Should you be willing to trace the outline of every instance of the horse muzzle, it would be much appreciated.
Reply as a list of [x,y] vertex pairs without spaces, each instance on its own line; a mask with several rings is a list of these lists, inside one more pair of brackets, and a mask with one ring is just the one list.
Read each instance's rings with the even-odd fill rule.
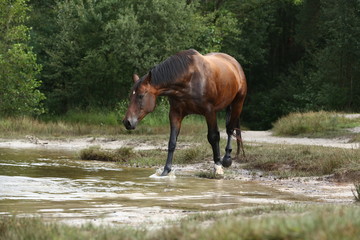
[[134,130],[136,127],[138,121],[134,119],[126,119],[126,117],[123,121],[123,123],[126,129],[129,130]]

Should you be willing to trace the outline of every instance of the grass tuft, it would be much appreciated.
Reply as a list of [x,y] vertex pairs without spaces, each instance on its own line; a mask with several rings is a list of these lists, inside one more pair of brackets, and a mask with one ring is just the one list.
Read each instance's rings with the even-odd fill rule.
[[178,150],[178,154],[176,155],[176,159],[177,163],[182,164],[190,164],[199,162],[203,162],[207,157],[211,156],[210,146],[207,145],[209,144],[203,144],[201,145],[189,148],[183,149]]
[[295,113],[291,113],[288,115],[277,120],[273,125],[273,134],[281,136],[296,136],[319,137],[333,137],[339,135],[346,134],[346,128],[350,128],[360,126],[360,120],[356,118],[354,119],[350,119],[346,118],[338,113],[321,111],[319,112]]
[[222,179],[225,177],[222,175],[215,174],[215,172],[213,171],[203,171],[198,173],[197,173],[194,175],[200,178],[213,179]]
[[358,183],[354,183],[354,188],[356,189],[352,189],[352,190],[354,197],[355,201],[359,203],[360,201],[360,182],[356,182]]
[[343,149],[313,146],[289,145],[278,145],[264,144],[260,146],[245,146],[247,154],[245,164],[243,167],[247,169],[256,169],[268,172],[276,175],[280,177],[292,177],[315,176],[320,176],[332,174],[336,180],[345,181],[352,181],[359,178],[360,174],[360,149]]
[[81,150],[80,154],[80,158],[83,160],[93,160],[104,161],[123,162],[127,162],[132,158],[136,157],[136,155],[132,148],[120,148],[114,151],[108,151],[100,149],[100,147],[92,147],[85,149]]

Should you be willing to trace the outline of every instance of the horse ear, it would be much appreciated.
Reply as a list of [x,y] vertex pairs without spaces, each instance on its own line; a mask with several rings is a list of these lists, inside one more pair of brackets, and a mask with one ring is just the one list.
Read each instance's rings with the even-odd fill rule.
[[135,84],[139,79],[139,76],[137,74],[133,74],[133,80]]

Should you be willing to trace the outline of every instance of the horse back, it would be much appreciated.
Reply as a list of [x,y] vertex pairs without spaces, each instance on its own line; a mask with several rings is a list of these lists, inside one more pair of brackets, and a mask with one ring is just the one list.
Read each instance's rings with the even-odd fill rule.
[[237,60],[229,55],[222,53],[210,53],[205,55],[204,55],[202,59],[203,63],[199,65],[203,72],[204,73],[206,94],[208,98],[213,104],[216,109],[221,109],[225,107],[238,98],[244,98],[246,94],[247,88],[245,75],[241,66],[237,61]]
[[[231,56],[227,54],[223,53],[211,53],[204,55],[204,58],[211,64],[215,75],[217,74],[220,75],[222,74],[227,76],[229,74],[233,74],[235,78],[236,79],[232,79],[232,78],[228,76],[229,80],[232,81],[236,81],[241,85],[242,85],[247,82],[246,81],[245,75],[241,66],[237,60]],[[221,78],[219,75],[220,79],[218,80],[225,80],[225,77]]]

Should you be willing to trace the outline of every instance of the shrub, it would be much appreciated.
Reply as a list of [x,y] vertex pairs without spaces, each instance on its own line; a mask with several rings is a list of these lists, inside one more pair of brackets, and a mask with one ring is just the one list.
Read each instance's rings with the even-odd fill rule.
[[273,125],[273,130],[274,134],[279,135],[286,135],[291,136],[307,134],[307,135],[311,135],[339,130],[342,128],[348,127],[351,120],[344,117],[334,112],[329,112],[321,111],[320,112],[292,113],[288,115],[277,120]]

